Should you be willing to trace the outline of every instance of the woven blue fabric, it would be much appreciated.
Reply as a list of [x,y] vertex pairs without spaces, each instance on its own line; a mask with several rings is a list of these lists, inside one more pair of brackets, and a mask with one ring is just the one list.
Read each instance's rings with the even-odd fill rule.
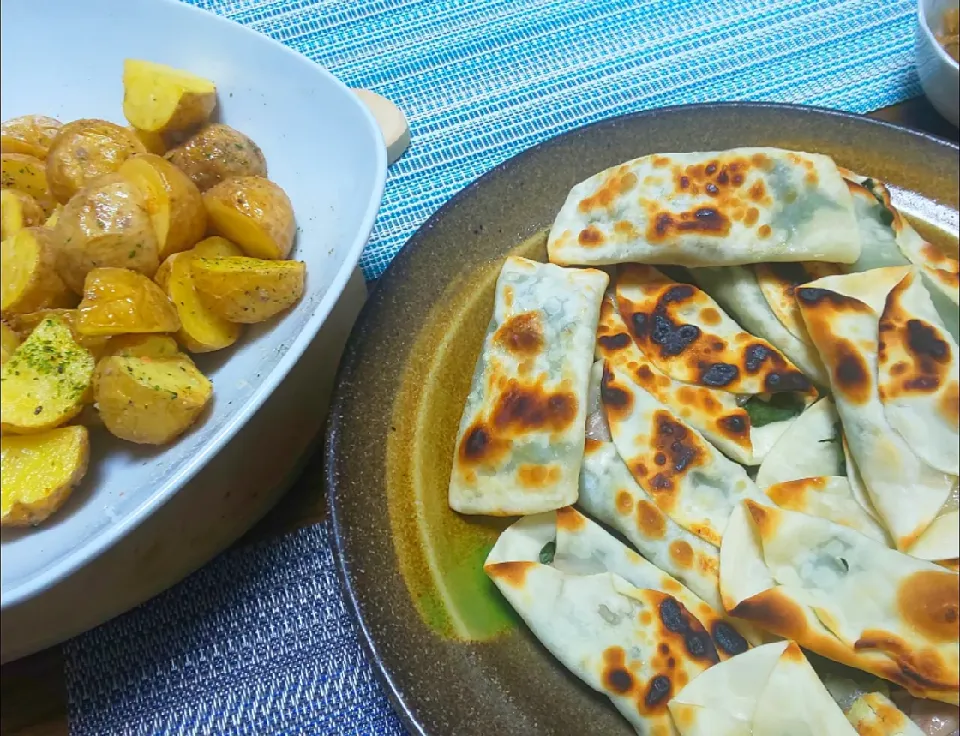
[[[368,279],[377,277],[416,228],[449,197],[485,171],[519,151],[573,127],[608,116],[671,104],[738,99],[798,102],[864,112],[913,97],[919,90],[912,66],[914,0],[601,0],[593,2],[566,0],[195,0],[196,4],[262,31],[326,66],[350,86],[370,88],[400,104],[413,128],[411,149],[390,171],[380,216],[361,263]],[[272,542],[229,551],[170,592],[65,646],[71,730],[75,736],[182,734],[339,734],[392,735],[402,731],[377,685],[354,634],[335,578],[327,528],[320,525]]]
[[379,276],[405,241],[450,196],[511,155],[562,132],[605,117],[673,104],[742,99],[805,103],[864,113],[920,93],[912,66],[915,0],[394,0],[195,0],[195,4],[250,26],[289,45],[332,71],[349,86],[369,88],[400,104],[411,124],[412,147],[390,172],[379,217],[360,263],[368,279]]

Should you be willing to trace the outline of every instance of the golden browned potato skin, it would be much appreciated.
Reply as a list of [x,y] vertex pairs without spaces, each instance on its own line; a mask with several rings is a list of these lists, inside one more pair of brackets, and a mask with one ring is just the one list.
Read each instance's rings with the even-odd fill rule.
[[130,269],[152,277],[159,266],[159,248],[144,196],[137,186],[116,174],[110,174],[82,190],[65,205],[59,216],[54,230],[58,256],[58,268],[65,283],[78,294],[82,294],[87,273],[95,268],[110,266]]
[[261,150],[249,137],[224,124],[213,124],[205,127],[184,142],[167,153],[165,157],[183,171],[202,192],[227,179],[240,176],[267,176],[266,160]]
[[0,152],[24,154],[44,160],[53,141],[63,125],[56,119],[40,115],[25,115],[8,120],[0,124]]
[[40,159],[26,154],[10,153],[2,153],[0,157],[0,168],[2,168],[2,177],[0,183],[3,189],[14,189],[24,192],[34,198],[46,214],[50,215],[56,204],[49,191],[45,163]]
[[237,177],[222,182],[204,193],[203,198],[212,230],[236,244],[250,257],[277,260],[286,258],[292,247],[296,232],[296,225],[292,204],[283,189],[278,185],[262,177]]
[[13,235],[21,229],[43,224],[46,219],[46,213],[33,196],[19,190],[9,188],[0,190],[0,206],[2,210],[0,214],[0,233],[4,239]]
[[14,235],[4,240],[0,246],[0,263],[2,274],[0,285],[0,312],[5,318],[15,314],[24,314],[47,308],[71,307],[76,301],[76,297],[68,289],[58,274],[52,233],[44,227],[23,228]]
[[174,306],[160,287],[141,273],[124,268],[107,267],[95,269],[88,273],[85,283],[84,296],[78,307],[77,329],[80,334],[88,336],[103,335],[120,335],[130,333],[172,333],[180,329],[180,321]]
[[47,155],[46,168],[48,186],[55,199],[66,204],[74,194],[101,176],[117,171],[125,160],[139,153],[147,153],[146,148],[136,135],[126,128],[104,120],[92,119],[82,119],[64,125],[54,140]]

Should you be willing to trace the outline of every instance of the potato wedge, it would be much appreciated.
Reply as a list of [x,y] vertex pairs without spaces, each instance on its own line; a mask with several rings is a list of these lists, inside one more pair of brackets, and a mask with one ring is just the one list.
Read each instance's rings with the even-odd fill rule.
[[10,153],[0,154],[0,169],[2,173],[0,184],[5,189],[15,189],[23,192],[33,197],[47,215],[51,213],[56,204],[49,190],[45,163],[38,158],[24,154]]
[[78,308],[46,308],[34,312],[19,314],[15,314],[10,317],[10,324],[22,339],[26,339],[38,325],[48,317],[55,317],[62,320],[70,328],[74,340],[96,358],[102,356],[111,338],[110,336],[89,336],[80,334],[77,328],[79,317]]
[[0,124],[0,152],[23,154],[44,160],[54,139],[59,132],[62,125],[57,119],[39,115],[25,115],[8,120]]
[[41,432],[54,428],[67,422],[79,413],[88,398],[95,365],[94,357],[74,340],[70,329],[64,321],[56,317],[48,317],[40,323],[0,369],[0,428],[4,433],[25,434]]
[[54,229],[58,254],[58,268],[65,283],[78,294],[82,294],[86,275],[94,268],[108,266],[131,269],[152,277],[159,265],[159,248],[145,199],[138,187],[118,174],[111,174],[82,190],[64,207],[58,218]]
[[[188,251],[193,257],[208,258],[219,258],[239,256],[244,255],[242,250],[225,238],[218,236],[211,236],[201,241]],[[168,257],[161,264],[154,276],[154,281],[166,291],[174,259]]]
[[95,398],[104,425],[115,436],[137,443],[158,445],[170,442],[189,428],[195,421],[212,396],[212,385],[185,355],[177,358],[166,359],[114,356],[103,358],[97,368]]
[[0,189],[0,239],[5,239],[13,235],[21,229],[44,224],[46,214],[37,201],[30,195],[15,189]]
[[3,436],[0,441],[0,527],[38,525],[62,506],[85,475],[89,460],[89,437],[87,427],[74,425],[27,436]]
[[119,169],[119,175],[137,185],[144,196],[159,248],[159,257],[161,261],[170,255],[190,248],[203,238],[206,231],[207,217],[201,194],[191,180],[180,170],[162,157],[151,154],[140,154],[125,161]]
[[124,63],[123,80],[124,91],[123,108],[125,117],[137,129],[149,132],[172,132],[188,130],[205,123],[209,120],[217,101],[215,84],[211,81],[193,74],[165,65],[137,59],[126,59]]
[[77,331],[83,335],[115,335],[131,333],[163,333],[176,332],[180,327],[180,321],[173,305],[159,286],[141,273],[123,268],[108,267],[91,270],[87,275],[83,298],[78,307]]
[[241,332],[241,326],[226,320],[210,310],[197,293],[194,286],[191,264],[197,257],[195,250],[172,255],[161,267],[161,272],[169,263],[169,271],[156,280],[160,284],[176,307],[182,325],[176,336],[178,342],[191,352],[196,353],[215,351],[229,346],[237,340]]
[[20,338],[16,331],[9,326],[4,322],[0,322],[0,366],[6,362],[20,344]]
[[57,201],[66,204],[74,194],[101,176],[117,171],[125,160],[139,153],[146,153],[146,149],[134,133],[123,127],[104,120],[94,119],[81,119],[64,125],[50,147],[46,161],[46,175],[51,194]]
[[175,339],[164,334],[126,334],[111,337],[106,352],[112,356],[160,359],[181,357],[182,354]]
[[167,140],[162,133],[139,130],[131,126],[128,129],[139,139],[149,153],[162,156],[168,151],[168,144]]
[[180,145],[167,152],[166,158],[183,171],[202,192],[227,179],[240,176],[267,176],[266,160],[261,150],[250,138],[229,126],[219,123],[206,126]]
[[215,314],[230,322],[247,323],[261,322],[288,308],[299,300],[303,293],[305,277],[305,263],[298,261],[275,261],[242,257],[211,259],[197,259],[192,262],[193,282],[201,301]]
[[67,287],[58,274],[51,232],[44,227],[31,227],[23,229],[0,243],[0,268],[2,275],[0,282],[0,314],[7,316],[16,313],[26,313],[49,307],[70,307],[76,303],[75,296]]
[[203,198],[212,230],[237,244],[249,257],[268,259],[282,259],[287,257],[292,247],[296,229],[294,213],[289,199],[281,187],[262,177],[238,177],[222,182],[204,193]]

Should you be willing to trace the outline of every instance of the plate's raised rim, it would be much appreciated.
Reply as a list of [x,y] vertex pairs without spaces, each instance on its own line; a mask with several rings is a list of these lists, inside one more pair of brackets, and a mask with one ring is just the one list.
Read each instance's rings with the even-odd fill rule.
[[341,265],[305,326],[274,367],[262,380],[242,408],[225,423],[221,430],[179,469],[172,482],[165,484],[166,492],[154,492],[132,511],[65,558],[28,581],[2,592],[0,611],[12,608],[39,595],[101,555],[134,530],[158,508],[187,484],[221,449],[258,410],[295,364],[323,325],[356,267],[371,232],[381,204],[386,179],[387,161],[380,130],[372,114],[345,84],[324,68],[280,42],[231,20],[177,0],[135,0],[141,3],[150,3],[168,6],[168,12],[185,14],[187,21],[228,26],[232,31],[256,39],[256,43],[271,45],[276,52],[285,54],[342,90],[349,101],[360,113],[365,122],[366,132],[375,147],[374,190],[361,220],[360,227],[348,249]]
[[421,736],[431,736],[417,720],[385,663],[360,608],[359,595],[352,576],[345,548],[345,531],[338,500],[339,444],[340,422],[346,408],[343,384],[348,382],[358,360],[358,345],[367,338],[365,327],[379,308],[382,286],[395,272],[404,268],[418,244],[446,214],[457,207],[490,179],[499,176],[522,164],[529,155],[551,147],[566,139],[627,122],[663,114],[715,110],[761,109],[785,112],[789,114],[829,117],[856,125],[883,128],[948,147],[960,155],[960,146],[952,141],[929,133],[875,118],[825,107],[766,102],[738,101],[666,106],[602,119],[559,134],[534,145],[507,159],[483,174],[448,200],[431,215],[406,242],[377,281],[350,334],[337,372],[324,439],[324,464],[334,555],[338,577],[346,596],[348,610],[353,618],[365,650],[370,657],[375,673],[394,709],[409,732]]

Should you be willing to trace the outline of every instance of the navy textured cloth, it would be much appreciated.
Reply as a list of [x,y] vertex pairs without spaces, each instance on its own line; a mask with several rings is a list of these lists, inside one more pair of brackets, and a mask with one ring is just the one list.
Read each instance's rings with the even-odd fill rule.
[[[902,101],[920,92],[912,67],[915,0],[360,0],[195,0],[195,4],[268,34],[330,69],[350,86],[370,88],[399,104],[411,121],[412,145],[391,171],[378,221],[361,263],[367,278],[377,278],[415,229],[447,199],[485,171],[531,145],[599,118],[671,104],[740,99],[798,102],[864,112]],[[271,542],[233,549],[169,592],[66,645],[71,732],[76,736],[179,734],[372,734],[402,734],[358,643],[337,582],[327,528],[323,524]]]

